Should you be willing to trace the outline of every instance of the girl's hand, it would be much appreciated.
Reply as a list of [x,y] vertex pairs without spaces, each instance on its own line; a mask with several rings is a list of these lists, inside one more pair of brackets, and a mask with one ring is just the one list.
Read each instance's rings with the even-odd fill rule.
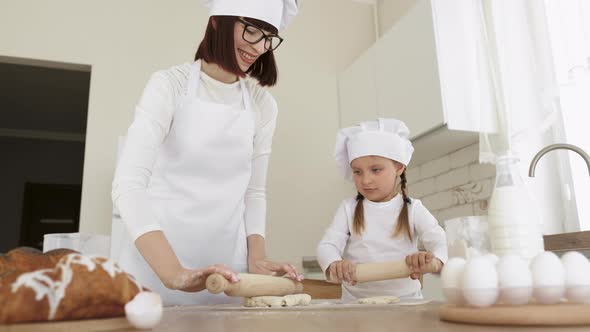
[[209,275],[216,273],[220,274],[233,284],[239,281],[238,275],[228,266],[221,264],[215,265],[200,269],[193,269],[193,270],[182,268],[173,275],[172,279],[167,282],[166,286],[171,289],[184,291],[187,292],[198,292],[204,290],[206,287],[206,280]]
[[[426,269],[434,259],[438,260],[438,258],[435,258],[432,252],[418,252],[411,255],[406,256],[405,261],[411,272],[410,279],[419,279],[425,271]],[[443,263],[439,261],[441,267]],[[435,271],[437,273],[441,271]]]
[[356,265],[349,260],[339,260],[341,261],[336,261],[330,264],[328,268],[327,273],[330,282],[346,282],[352,285],[356,285]]
[[266,259],[259,260],[249,261],[249,272],[251,273],[268,275],[277,276],[281,276],[285,275],[289,278],[295,281],[301,281],[304,279],[303,275],[298,272],[296,268],[292,264],[284,263],[278,263],[270,261]]

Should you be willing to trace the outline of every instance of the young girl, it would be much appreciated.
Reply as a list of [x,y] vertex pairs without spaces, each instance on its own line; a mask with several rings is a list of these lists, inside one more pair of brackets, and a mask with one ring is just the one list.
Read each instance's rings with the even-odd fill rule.
[[[436,259],[444,263],[447,259],[447,249],[445,233],[436,220],[419,201],[407,196],[405,171],[414,149],[408,139],[409,131],[404,123],[395,119],[380,119],[376,121],[364,122],[359,125],[343,129],[339,132],[335,149],[335,160],[346,178],[352,179],[356,187],[357,195],[342,202],[317,249],[318,261],[329,280],[342,282],[342,299],[346,301],[366,297],[389,295],[405,298],[422,298],[420,282],[418,280],[427,264]],[[356,283],[355,265],[364,263],[397,261],[404,260],[412,272],[410,278],[361,283]],[[419,252],[417,246],[419,238],[428,252]]]

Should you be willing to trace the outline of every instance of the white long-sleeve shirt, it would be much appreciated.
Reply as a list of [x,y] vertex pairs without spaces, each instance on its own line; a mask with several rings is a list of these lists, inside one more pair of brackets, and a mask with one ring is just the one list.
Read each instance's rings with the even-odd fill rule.
[[[446,237],[443,229],[432,215],[422,204],[419,200],[413,198],[408,206],[408,217],[412,238],[411,242],[403,233],[396,237],[392,236],[398,221],[399,215],[403,206],[403,200],[402,195],[398,194],[388,202],[375,202],[365,199],[363,201],[365,228],[362,235],[355,234],[353,229],[354,211],[357,203],[355,197],[344,200],[336,212],[333,222],[328,228],[317,249],[318,262],[325,273],[331,263],[344,259],[350,260],[355,264],[404,260],[406,256],[418,252],[418,238],[422,242],[426,250],[430,251],[445,264],[448,259]],[[387,295],[398,296],[410,296],[420,291],[420,285],[419,281],[406,278],[373,282],[359,283],[354,286],[343,283],[343,300],[351,300],[357,298]]]
[[[161,230],[160,223],[151,207],[148,191],[153,168],[161,146],[169,132],[176,108],[186,93],[191,64],[186,63],[153,74],[148,82],[136,107],[135,118],[128,131],[125,145],[118,162],[112,189],[113,204],[119,211],[134,241],[143,234],[156,230]],[[247,235],[258,234],[264,236],[266,220],[266,185],[267,171],[278,110],[276,102],[269,92],[252,79],[247,79],[246,84],[251,95],[253,111],[257,112],[255,127],[254,148],[252,160],[252,175],[245,196],[245,225]],[[201,72],[198,97],[206,101],[244,106],[241,89],[239,82],[228,84],[220,82]]]

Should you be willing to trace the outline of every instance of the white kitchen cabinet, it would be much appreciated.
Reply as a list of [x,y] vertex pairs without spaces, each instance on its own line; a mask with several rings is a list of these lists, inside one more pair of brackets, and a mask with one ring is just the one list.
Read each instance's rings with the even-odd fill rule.
[[442,105],[436,53],[436,49],[431,11],[429,1],[419,1],[410,11],[395,24],[375,43],[376,61],[377,70],[375,75],[377,100],[377,113],[383,117],[392,117],[401,119],[407,124],[411,131],[411,139],[439,127],[445,123],[445,116]]
[[394,117],[403,120],[410,127],[412,141],[421,147],[416,157],[434,158],[478,141],[479,131],[494,131],[493,101],[488,76],[486,53],[480,35],[478,2],[469,0],[418,0],[416,4],[340,75],[338,83],[341,125],[345,126],[377,117]]
[[338,82],[339,105],[340,117],[340,126],[342,127],[354,125],[362,121],[366,121],[377,117],[377,102],[375,74],[375,63],[376,59],[375,44],[356,60],[354,65],[350,66],[344,71],[340,75]]

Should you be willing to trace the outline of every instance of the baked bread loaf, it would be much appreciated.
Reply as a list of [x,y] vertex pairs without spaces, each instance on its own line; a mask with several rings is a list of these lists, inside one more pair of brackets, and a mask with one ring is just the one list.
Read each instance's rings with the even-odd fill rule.
[[114,261],[101,257],[85,256],[70,250],[56,250],[43,254],[31,248],[20,248],[11,251],[7,254],[0,257],[0,323],[11,323],[70,320],[124,316],[124,305],[135,297],[143,288],[129,275],[120,269]]
[[55,267],[56,263],[65,255],[71,253],[77,253],[76,251],[68,249],[57,249],[43,253],[37,249],[28,247],[20,247],[10,251],[6,254],[0,254],[0,279],[4,273],[9,272],[18,271],[19,273],[32,271],[40,269],[51,268]]

